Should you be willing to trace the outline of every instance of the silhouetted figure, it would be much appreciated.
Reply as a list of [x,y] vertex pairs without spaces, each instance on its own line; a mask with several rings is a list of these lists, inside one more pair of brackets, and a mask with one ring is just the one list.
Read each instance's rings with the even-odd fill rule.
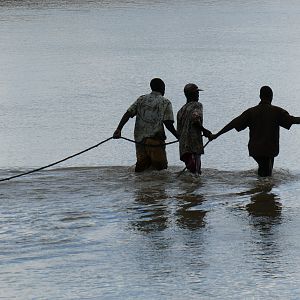
[[[140,96],[129,108],[122,118],[113,136],[115,138],[120,138],[123,126],[128,122],[129,118],[136,116],[135,128],[134,133],[135,141],[150,145],[163,145],[166,138],[164,126],[177,138],[177,132],[173,125],[174,121],[172,106],[171,102],[164,97],[165,89],[165,83],[159,78],[155,78],[151,80],[150,85],[152,93]],[[137,173],[145,170],[152,166],[154,169],[158,170],[167,169],[168,163],[165,148],[165,146],[157,147],[149,147],[142,145],[136,144],[136,156],[137,160],[135,170]]]
[[260,90],[260,103],[256,106],[248,109],[241,114],[241,115],[234,119],[216,134],[211,136],[211,140],[212,140],[234,128],[238,131],[244,130],[245,128],[249,127],[249,144],[248,142],[249,155],[255,159],[258,164],[258,175],[264,177],[273,175],[272,174],[274,159],[279,153],[279,134],[280,126],[289,129],[294,124],[300,124],[300,117],[291,116],[288,112],[281,108],[271,104],[273,97],[272,89],[268,86],[263,86]]
[[203,107],[199,100],[199,92],[204,90],[199,89],[197,85],[192,83],[188,83],[184,88],[184,93],[188,102],[178,111],[177,116],[177,130],[179,137],[179,146],[180,158],[185,164],[187,169],[192,173],[201,174],[201,155],[204,154],[203,141],[202,134],[207,137],[210,137],[211,132],[203,127]]

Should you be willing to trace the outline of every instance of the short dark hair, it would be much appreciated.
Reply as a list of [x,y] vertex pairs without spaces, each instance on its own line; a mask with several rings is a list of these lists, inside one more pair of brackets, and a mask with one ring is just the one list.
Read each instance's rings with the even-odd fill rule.
[[263,86],[262,88],[261,86],[260,93],[260,97],[263,101],[264,100],[272,101],[273,97],[273,93],[272,89],[268,86]]
[[154,91],[161,92],[163,89],[163,92],[165,88],[165,84],[162,79],[158,78],[153,78],[150,83],[150,86],[153,92]]

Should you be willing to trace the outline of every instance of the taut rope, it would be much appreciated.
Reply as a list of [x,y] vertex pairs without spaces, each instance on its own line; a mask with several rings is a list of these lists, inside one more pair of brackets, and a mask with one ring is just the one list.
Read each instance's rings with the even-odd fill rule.
[[[8,181],[9,180],[23,176],[40,171],[47,168],[51,167],[58,164],[75,157],[93,149],[113,139],[113,136],[102,141],[97,144],[90,147],[79,152],[69,156],[60,160],[47,165],[39,168],[9,177],[2,179],[0,179],[0,182]],[[133,143],[138,144],[144,145],[150,147],[160,147],[178,142],[179,141],[168,142],[170,143],[165,143],[161,145],[148,145],[144,143],[135,141],[124,137],[120,137],[125,140]]]

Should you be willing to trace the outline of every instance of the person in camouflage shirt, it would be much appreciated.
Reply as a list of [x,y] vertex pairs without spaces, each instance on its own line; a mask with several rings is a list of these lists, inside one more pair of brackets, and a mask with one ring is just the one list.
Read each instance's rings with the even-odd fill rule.
[[185,164],[187,169],[191,172],[197,174],[201,174],[201,155],[204,154],[203,139],[202,135],[210,138],[211,132],[203,127],[203,107],[199,100],[199,91],[202,91],[196,84],[190,83],[184,87],[184,93],[188,102],[178,111],[177,116],[177,130],[179,137],[179,146],[180,158]]

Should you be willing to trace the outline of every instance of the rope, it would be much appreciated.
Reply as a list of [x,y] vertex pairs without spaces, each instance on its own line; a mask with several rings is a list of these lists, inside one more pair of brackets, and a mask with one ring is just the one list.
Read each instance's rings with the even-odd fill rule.
[[155,145],[147,144],[142,142],[138,142],[134,140],[123,137],[120,137],[120,138],[133,143],[146,146],[149,147],[160,147],[176,143],[178,142],[178,140],[166,143],[161,144],[159,145]]
[[[36,169],[9,177],[2,179],[0,179],[0,182],[8,181],[9,180],[23,176],[40,171],[58,164],[75,157],[80,155],[86,152],[98,147],[103,144],[113,139],[113,136],[102,141],[97,144],[83,150],[60,160],[47,165]],[[127,137],[120,137],[120,138],[133,143],[142,145],[150,147],[160,147],[176,143],[178,142],[178,140],[166,143],[159,145],[154,145],[146,144],[142,142],[137,142],[131,139],[125,138]],[[186,169],[186,167],[176,176],[178,177],[182,175]],[[205,148],[210,141],[209,141],[202,147]]]
[[114,138],[112,137],[109,138],[95,145],[88,148],[77,153],[60,160],[50,164],[33,170],[23,173],[6,178],[0,180],[0,182],[6,181],[19,177],[27,175],[32,173],[37,172],[52,166],[56,165],[74,157],[84,153],[93,149],[107,142],[112,139]]
[[181,171],[180,171],[178,175],[175,177],[178,178],[179,177],[186,171],[187,167],[186,167]]
[[[47,168],[51,167],[58,164],[75,157],[93,149],[107,142],[112,139],[113,139],[113,136],[102,141],[97,144],[90,147],[79,152],[69,156],[65,158],[47,165],[36,169],[9,177],[8,178],[0,179],[0,182],[8,181],[9,180],[23,176],[40,171]],[[165,143],[161,145],[151,145],[140,142],[137,142],[133,140],[124,137],[120,137],[123,139],[130,142],[137,144],[139,144],[151,147],[160,147],[178,142],[179,141],[168,142],[170,143]]]

